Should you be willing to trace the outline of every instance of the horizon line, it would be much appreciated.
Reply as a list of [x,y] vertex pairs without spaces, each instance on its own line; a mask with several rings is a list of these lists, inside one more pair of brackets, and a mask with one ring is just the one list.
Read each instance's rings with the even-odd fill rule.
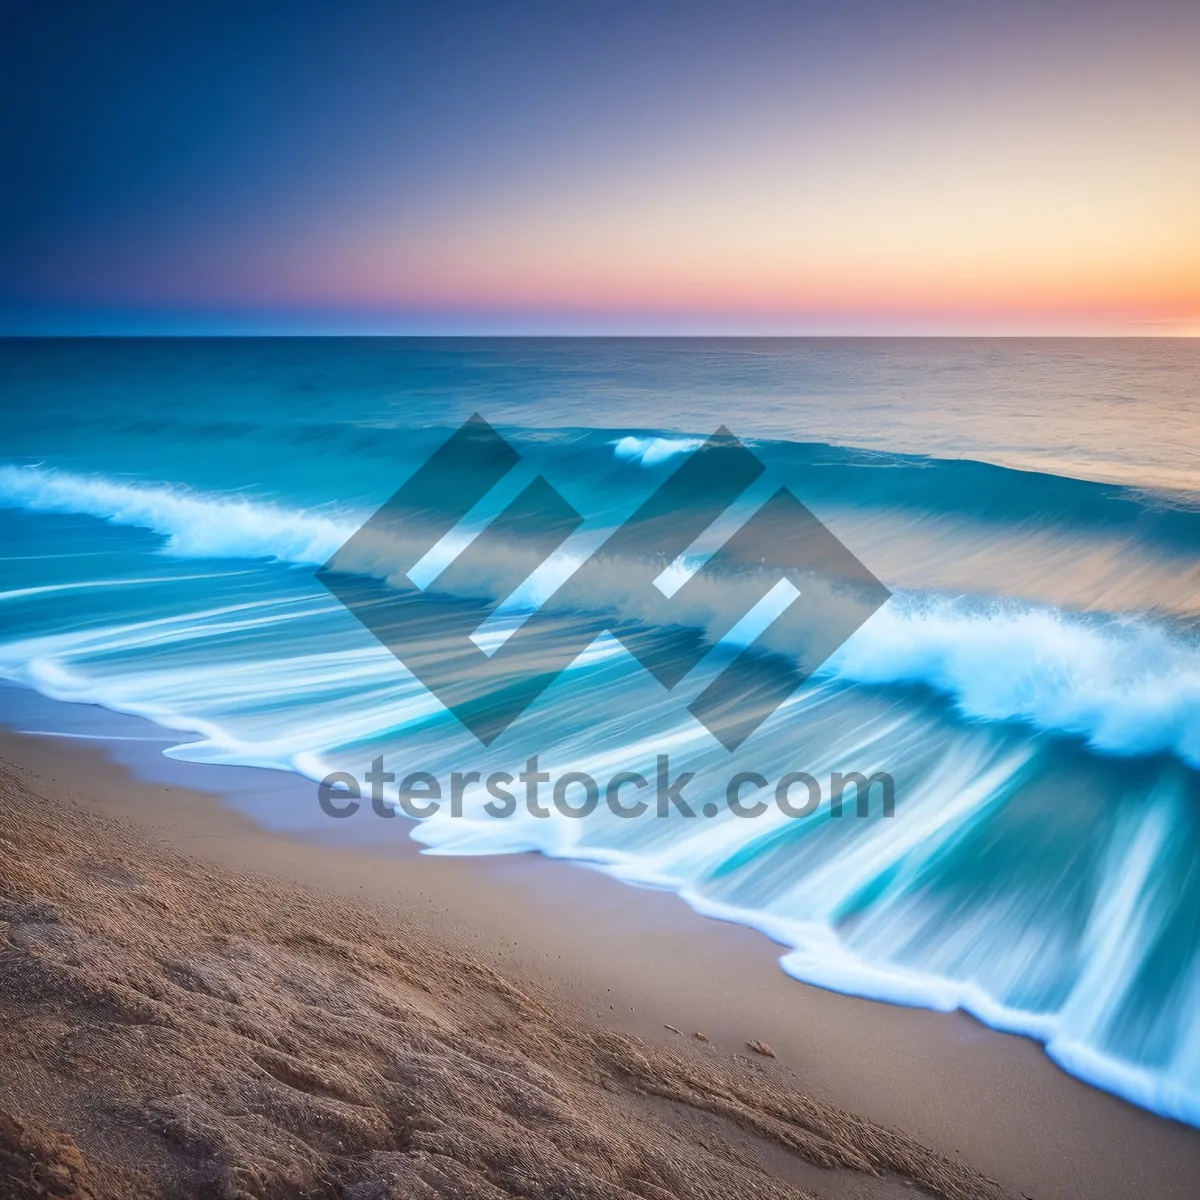
[[375,331],[318,330],[312,331],[206,330],[148,331],[0,331],[0,341],[65,340],[107,340],[334,339],[489,340],[635,340],[656,341],[711,340],[771,341],[934,340],[1106,340],[1187,341],[1200,339],[1200,328],[1181,332],[1129,333],[1093,332],[974,332],[916,333],[894,332],[796,333],[713,332],[637,332]]

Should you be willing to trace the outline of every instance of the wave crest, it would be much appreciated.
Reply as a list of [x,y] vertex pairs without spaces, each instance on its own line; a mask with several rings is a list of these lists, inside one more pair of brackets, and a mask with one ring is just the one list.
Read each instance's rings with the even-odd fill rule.
[[[866,686],[922,685],[950,699],[962,717],[981,722],[1021,722],[1051,734],[1081,738],[1095,751],[1129,757],[1166,753],[1200,769],[1200,641],[1182,626],[1126,614],[1079,613],[1017,600],[942,596],[925,592],[897,592],[818,673],[823,677]],[[164,554],[201,558],[266,558],[299,565],[317,565],[330,559],[362,522],[362,516],[326,514],[247,499],[205,495],[169,485],[129,483],[32,466],[0,466],[0,502],[36,511],[90,515],[117,525],[148,528],[165,537]],[[745,612],[744,580],[718,580],[685,619],[700,630],[725,611]],[[530,565],[516,560],[494,564],[479,586],[508,588]],[[567,595],[580,609],[602,602],[623,610],[622,571],[614,569],[606,596]],[[783,654],[787,647],[773,645],[769,627],[761,644]],[[386,578],[386,564],[362,568]]]
[[961,715],[983,722],[1020,721],[1048,732],[1080,737],[1099,752],[1130,756],[1169,753],[1200,769],[1200,644],[1180,629],[1125,615],[1074,613],[1012,601],[941,598],[900,594],[861,628],[826,666],[826,672],[843,681],[870,685],[921,684],[951,698]]
[[96,517],[113,525],[147,528],[167,538],[162,551],[180,557],[210,558],[214,557],[269,558],[296,564],[317,565],[327,560],[361,523],[361,519],[328,516],[310,511],[287,508],[269,502],[198,494],[182,487],[159,484],[136,484],[33,466],[0,466],[0,504],[22,507],[34,512],[79,514]]
[[625,461],[634,461],[645,467],[652,467],[678,455],[696,450],[703,444],[703,439],[697,438],[658,436],[648,436],[642,437],[627,435],[613,443],[615,458]]

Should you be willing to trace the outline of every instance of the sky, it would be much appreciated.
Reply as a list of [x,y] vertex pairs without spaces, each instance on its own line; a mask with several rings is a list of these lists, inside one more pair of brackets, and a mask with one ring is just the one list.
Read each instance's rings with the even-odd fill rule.
[[154,3],[0,0],[0,333],[1200,334],[1200,2],[1196,0],[973,0],[828,0],[824,3],[507,2]]

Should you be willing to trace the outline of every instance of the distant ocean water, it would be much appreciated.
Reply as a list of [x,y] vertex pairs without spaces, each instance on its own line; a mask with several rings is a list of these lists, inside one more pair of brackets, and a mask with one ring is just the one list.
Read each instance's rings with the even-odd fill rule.
[[[538,750],[547,770],[653,771],[658,752],[695,774],[694,801],[735,771],[888,770],[897,780],[896,818],[622,821],[597,813],[587,821],[438,817],[413,827],[414,837],[441,854],[533,850],[595,863],[625,880],[676,889],[697,910],[758,927],[785,944],[787,972],[830,988],[935,1008],[965,1007],[993,1026],[1034,1035],[1067,1070],[1156,1111],[1200,1126],[1200,341],[245,340],[0,341],[0,675],[51,696],[147,716],[180,735],[174,758],[290,769],[316,780],[338,768],[360,774],[377,753],[410,770],[510,769]],[[314,579],[313,572],[473,411],[480,411],[586,518],[593,539],[619,523],[718,425],[729,425],[893,592],[893,598],[732,757],[609,638],[600,641],[486,751]],[[736,580],[725,581],[688,615],[697,632],[744,606]],[[317,804],[268,816],[279,828],[327,828]],[[619,568],[610,593],[579,598],[580,607],[621,607]],[[511,562],[477,584],[502,590]]]

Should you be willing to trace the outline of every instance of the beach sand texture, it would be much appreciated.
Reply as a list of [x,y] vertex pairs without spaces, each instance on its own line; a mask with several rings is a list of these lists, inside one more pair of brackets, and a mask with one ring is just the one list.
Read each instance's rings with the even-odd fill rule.
[[[189,858],[122,820],[51,800],[33,777],[5,762],[2,780],[0,1018],[0,1162],[7,1196],[227,1196],[480,1197],[800,1197],[814,1168],[913,1185],[949,1200],[1000,1197],[1000,1187],[908,1138],[803,1095],[760,1054],[742,1056],[681,1034],[670,1051],[613,1028],[583,1023],[453,945],[310,890]],[[894,1189],[853,1190],[842,1195],[887,1195]]]
[[[747,929],[705,921],[668,894],[629,889],[591,871],[530,857],[472,860],[374,855],[266,833],[204,792],[138,781],[92,744],[0,734],[0,896],[4,920],[0,967],[0,1170],[7,1196],[620,1197],[821,1196],[851,1200],[925,1193],[945,1197],[1191,1196],[1200,1177],[1200,1137],[1062,1075],[1028,1042],[984,1029],[965,1017],[900,1009],[804,987],[777,971],[769,941]],[[574,936],[583,921],[596,930],[590,941]]]

